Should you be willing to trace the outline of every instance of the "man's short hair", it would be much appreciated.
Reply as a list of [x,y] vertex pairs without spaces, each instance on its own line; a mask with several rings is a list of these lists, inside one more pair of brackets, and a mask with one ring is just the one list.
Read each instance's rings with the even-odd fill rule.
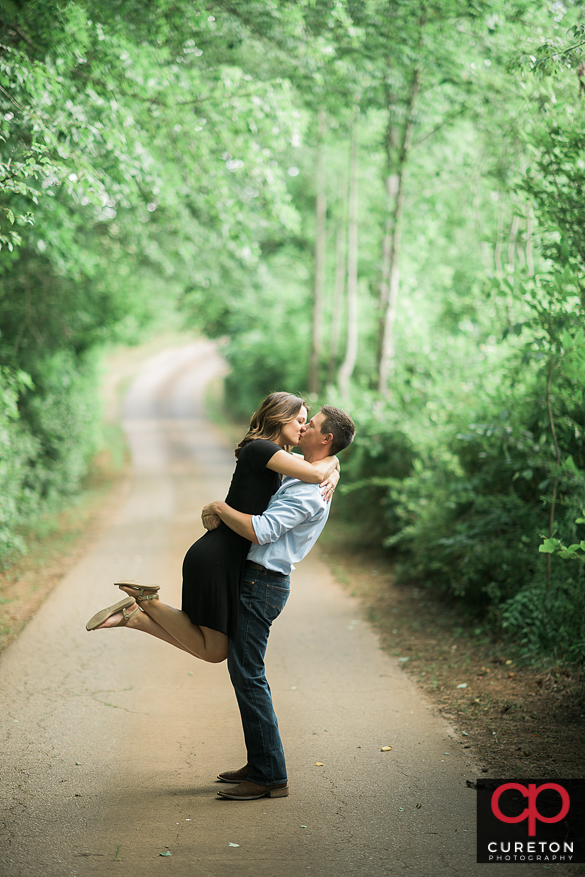
[[355,433],[355,426],[351,417],[342,410],[332,406],[325,405],[321,408],[321,412],[326,416],[321,426],[321,433],[326,434],[331,433],[333,437],[330,451],[333,456],[344,449],[353,441]]

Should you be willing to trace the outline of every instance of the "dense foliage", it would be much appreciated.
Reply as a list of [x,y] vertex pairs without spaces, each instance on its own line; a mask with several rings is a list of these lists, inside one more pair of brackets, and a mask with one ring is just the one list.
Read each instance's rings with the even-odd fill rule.
[[[39,511],[53,507],[58,498],[76,490],[98,442],[97,352],[109,341],[135,341],[146,326],[162,324],[182,300],[196,302],[199,295],[209,298],[209,286],[221,283],[225,293],[238,288],[249,265],[255,266],[258,258],[256,238],[261,231],[293,227],[295,219],[280,167],[274,158],[292,124],[287,84],[250,76],[233,57],[242,38],[237,20],[226,26],[217,40],[215,19],[203,3],[117,4],[30,1],[2,4],[3,35],[0,58],[0,186],[4,195],[0,215],[0,324],[2,473],[10,488],[2,492],[2,543],[7,549],[21,543],[17,529]],[[202,323],[214,320],[208,311]]]
[[583,10],[577,3],[529,4],[523,0],[384,0],[263,0],[242,4],[156,0],[150,4],[14,0],[3,3],[0,63],[0,213],[0,421],[3,554],[19,547],[19,528],[39,507],[76,488],[98,439],[94,388],[98,350],[110,340],[134,341],[151,324],[178,310],[191,327],[228,340],[227,399],[236,414],[249,414],[263,394],[275,388],[312,389],[315,398],[341,404],[355,415],[359,434],[343,465],[344,493],[337,511],[363,523],[361,537],[392,551],[402,580],[425,583],[514,637],[530,655],[542,650],[574,660],[585,653],[585,581],[580,557],[585,503],[584,316],[585,75]]

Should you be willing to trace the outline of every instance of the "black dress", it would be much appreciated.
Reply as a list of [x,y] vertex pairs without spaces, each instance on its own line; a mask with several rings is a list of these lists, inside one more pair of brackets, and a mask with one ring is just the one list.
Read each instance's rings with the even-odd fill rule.
[[[207,532],[189,548],[183,562],[182,608],[193,623],[217,630],[235,640],[237,631],[240,585],[244,565],[251,543],[228,527],[222,522],[218,528]],[[279,445],[265,439],[255,439],[246,444],[240,452],[226,501],[232,508],[247,514],[258,515],[265,511],[272,495],[280,487],[281,475],[268,469],[266,465],[275,453],[281,449]]]

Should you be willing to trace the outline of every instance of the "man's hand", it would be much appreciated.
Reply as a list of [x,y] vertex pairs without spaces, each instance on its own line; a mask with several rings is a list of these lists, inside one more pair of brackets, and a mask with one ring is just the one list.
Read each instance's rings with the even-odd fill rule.
[[219,527],[221,520],[218,516],[214,514],[208,515],[201,515],[203,525],[206,529],[210,531],[215,529]]
[[335,468],[328,479],[320,484],[322,495],[326,502],[330,502],[334,491],[340,478],[340,472]]
[[202,511],[202,518],[203,524],[208,530],[216,528],[222,522],[239,535],[251,542],[257,543],[256,537],[252,523],[252,515],[241,513],[233,509],[224,501],[215,501],[205,506]]
[[215,503],[213,502],[206,505],[203,509],[201,515],[203,526],[208,530],[213,530],[220,526],[221,520],[215,510]]

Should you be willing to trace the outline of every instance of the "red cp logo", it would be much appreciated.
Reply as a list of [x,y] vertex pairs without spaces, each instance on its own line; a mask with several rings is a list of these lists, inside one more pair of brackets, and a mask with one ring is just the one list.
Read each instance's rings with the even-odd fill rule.
[[[548,823],[558,822],[568,813],[570,806],[570,797],[565,788],[555,783],[546,783],[537,787],[534,783],[527,786],[512,782],[501,785],[497,788],[492,796],[491,803],[491,809],[497,819],[507,823],[518,823],[528,818],[528,835],[532,837],[536,835],[536,819]],[[528,799],[528,805],[521,815],[512,817],[504,815],[500,810],[499,801],[501,795],[508,789],[518,789],[524,797]],[[562,803],[559,813],[553,817],[542,816],[537,809],[537,798],[539,793],[547,789],[554,789],[559,793]]]

